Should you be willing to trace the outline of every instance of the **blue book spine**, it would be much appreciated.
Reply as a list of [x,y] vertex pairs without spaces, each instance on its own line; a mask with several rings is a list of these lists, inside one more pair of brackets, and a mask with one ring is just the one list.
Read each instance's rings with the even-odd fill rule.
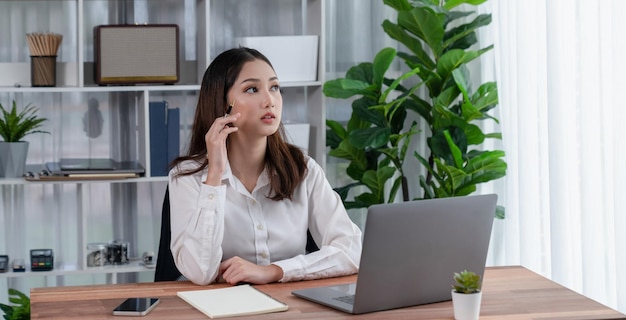
[[150,172],[151,176],[166,176],[168,172],[167,169],[168,162],[167,155],[167,146],[168,138],[166,117],[167,117],[167,101],[160,101],[158,102],[149,102],[150,124]]
[[175,159],[179,156],[180,152],[180,108],[170,108],[167,112],[167,163],[168,165]]

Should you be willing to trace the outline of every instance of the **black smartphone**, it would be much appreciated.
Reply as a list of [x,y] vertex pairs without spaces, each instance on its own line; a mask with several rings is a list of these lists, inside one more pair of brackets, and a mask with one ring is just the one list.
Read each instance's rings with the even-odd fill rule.
[[159,298],[128,298],[122,303],[113,310],[113,315],[132,316],[143,316],[149,313],[159,302]]

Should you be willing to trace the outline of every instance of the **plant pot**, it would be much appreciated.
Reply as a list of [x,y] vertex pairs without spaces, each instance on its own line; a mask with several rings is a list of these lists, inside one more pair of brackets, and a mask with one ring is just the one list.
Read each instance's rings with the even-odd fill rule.
[[0,177],[9,178],[23,177],[29,144],[28,142],[4,142],[0,142]]
[[452,290],[452,299],[454,312],[454,316],[456,320],[475,320],[479,319],[480,309],[481,304],[482,292],[480,292],[469,294],[459,293]]

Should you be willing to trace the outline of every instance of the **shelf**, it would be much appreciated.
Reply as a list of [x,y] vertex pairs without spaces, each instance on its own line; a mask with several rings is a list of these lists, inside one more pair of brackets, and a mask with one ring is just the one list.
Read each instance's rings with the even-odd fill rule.
[[58,180],[50,181],[42,180],[32,181],[26,180],[22,178],[0,178],[0,185],[18,185],[61,184],[80,184],[103,183],[138,183],[161,182],[167,182],[169,177],[163,176],[158,177],[140,177],[136,178],[116,179],[97,179],[75,180]]
[[45,276],[43,277],[52,276],[79,275],[94,274],[112,274],[123,273],[146,272],[154,272],[155,268],[148,268],[144,267],[142,262],[136,261],[132,261],[126,265],[110,265],[99,267],[88,267],[85,269],[80,269],[75,265],[66,265],[56,266],[52,271],[32,271],[28,270],[23,272],[17,272],[9,271],[4,273],[0,273],[0,278],[15,278],[26,277]]
[[[76,87],[68,86],[46,87],[26,87],[4,86],[0,86],[0,93],[77,93],[100,92],[138,92],[142,91],[157,92],[197,91],[200,89],[200,85],[140,85],[116,86],[112,85],[110,86],[94,86]],[[282,82],[280,87],[287,88],[291,88],[315,86],[320,86],[323,84],[319,81],[308,81],[306,82]]]
[[[316,35],[319,39],[316,81],[282,81],[283,97],[283,123],[306,124],[287,133],[293,136],[306,131],[309,139],[301,145],[321,166],[325,167],[325,105],[323,91],[325,70],[324,0],[236,0],[158,1],[130,0],[126,1],[112,0],[89,1],[85,0],[25,1],[0,0],[0,18],[8,21],[15,16],[25,17],[9,27],[6,42],[0,44],[0,103],[6,106],[15,100],[19,106],[34,104],[48,120],[44,129],[52,134],[31,135],[26,139],[30,144],[26,172],[39,173],[42,163],[65,157],[108,157],[121,161],[138,161],[145,169],[146,178],[34,181],[21,178],[0,178],[0,255],[25,256],[30,248],[47,247],[55,250],[57,261],[68,263],[45,272],[0,273],[0,289],[8,285],[29,287],[31,277],[46,277],[47,285],[64,285],[63,276],[106,274],[107,282],[115,282],[118,274],[139,272],[144,279],[153,271],[134,262],[124,266],[84,267],[85,247],[94,239],[121,239],[129,242],[133,252],[157,251],[160,231],[160,216],[167,176],[150,177],[152,170],[150,124],[151,117],[150,102],[166,100],[169,108],[180,110],[179,142],[182,152],[189,139],[203,75],[211,60],[224,50],[237,46],[235,42],[238,37],[301,35]],[[93,29],[97,25],[133,23],[135,21],[163,24],[176,24],[180,26],[179,59],[180,80],[178,84],[100,85],[94,84],[95,55]],[[56,87],[31,87],[29,55],[25,33],[44,31],[59,33],[64,36],[56,64]],[[122,281],[128,281],[135,275],[122,275]],[[0,301],[5,298],[0,291]]]
[[[0,185],[30,185],[53,184],[80,184],[103,183],[139,183],[162,182],[168,182],[168,176],[157,176],[155,177],[141,177],[131,178],[109,179],[78,179],[56,180],[27,180],[21,177],[15,178],[0,178]],[[43,166],[27,164],[25,168],[26,172],[30,171],[36,174],[40,171]]]
[[74,87],[69,86],[59,87],[18,87],[4,86],[0,87],[0,93],[4,92],[27,93],[68,93],[99,92],[129,92],[152,91],[195,91],[199,90],[200,85],[131,85],[127,86],[96,86]]

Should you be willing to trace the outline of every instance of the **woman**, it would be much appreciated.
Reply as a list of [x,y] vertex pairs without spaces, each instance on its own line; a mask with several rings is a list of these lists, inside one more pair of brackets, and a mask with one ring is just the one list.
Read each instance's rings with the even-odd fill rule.
[[[188,154],[176,159],[169,174],[169,186],[171,209],[171,248],[176,265],[183,276],[197,284],[208,284],[218,280],[233,284],[244,282],[259,284],[340,276],[357,273],[361,250],[361,231],[349,218],[339,196],[333,191],[320,166],[297,147],[285,142],[283,126],[281,122],[282,98],[278,79],[269,60],[255,49],[237,48],[223,52],[215,58],[204,74],[197,105]],[[304,251],[308,229],[321,250],[308,254]]]

